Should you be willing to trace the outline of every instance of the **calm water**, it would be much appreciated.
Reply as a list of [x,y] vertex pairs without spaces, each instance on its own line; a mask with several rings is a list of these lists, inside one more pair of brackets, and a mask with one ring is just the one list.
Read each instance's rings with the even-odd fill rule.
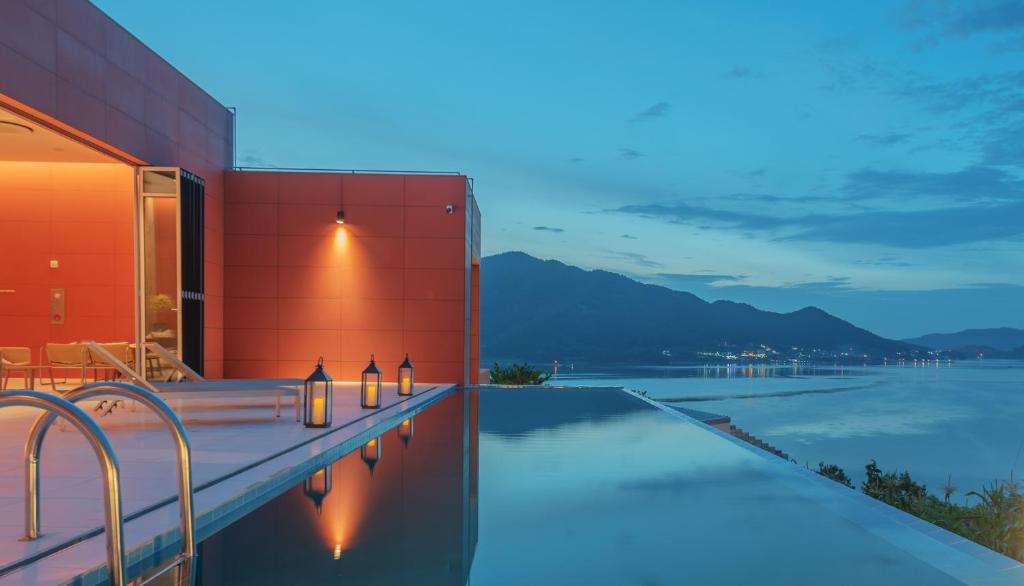
[[486,390],[451,395],[415,418],[414,435],[405,442],[395,428],[381,435],[381,453],[356,451],[201,544],[201,584],[376,584],[459,585],[590,584],[594,585],[743,584],[794,585],[927,584],[937,586],[961,583],[827,508],[800,490],[808,480],[793,481],[775,463],[618,391]]
[[909,469],[913,477],[938,490],[951,476],[961,495],[996,478],[1024,477],[1024,363],[1015,361],[972,361],[917,368],[871,367],[844,369],[706,369],[700,368],[646,369],[561,376],[557,384],[594,384],[619,385],[647,391],[649,395],[679,406],[729,415],[734,424],[787,452],[800,463],[834,462],[860,480],[865,463],[874,457],[883,468]]

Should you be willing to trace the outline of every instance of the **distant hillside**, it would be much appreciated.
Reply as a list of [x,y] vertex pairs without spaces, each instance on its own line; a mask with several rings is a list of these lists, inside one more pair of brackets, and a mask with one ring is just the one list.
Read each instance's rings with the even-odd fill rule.
[[763,345],[790,353],[792,347],[868,355],[876,359],[910,349],[907,344],[885,339],[813,307],[785,314],[763,311],[746,304],[725,301],[707,302],[691,294],[641,283],[607,271],[587,271],[555,261],[544,261],[517,251],[483,258],[481,274],[482,354],[484,360],[505,360],[656,363],[699,359],[697,352],[718,351],[739,352]]
[[1004,327],[1005,328],[975,329],[969,329],[954,333],[941,334],[941,333],[930,334],[904,341],[908,343],[926,347],[935,350],[954,350],[972,348],[988,348],[1004,352],[1009,352],[1017,349],[1024,348],[1024,329],[1020,329]]

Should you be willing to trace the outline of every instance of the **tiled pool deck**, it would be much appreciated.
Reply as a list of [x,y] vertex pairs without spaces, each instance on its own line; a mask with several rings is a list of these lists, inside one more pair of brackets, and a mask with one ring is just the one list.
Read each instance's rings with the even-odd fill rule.
[[[176,400],[168,401],[183,420],[191,439],[197,540],[205,538],[400,420],[419,412],[454,389],[451,384],[417,384],[412,397],[398,397],[395,385],[384,385],[380,410],[361,410],[357,383],[335,383],[333,428],[309,429],[296,422],[287,400],[279,419],[274,417],[273,399],[242,399],[231,401],[212,399]],[[104,583],[106,555],[102,533],[103,509],[99,469],[94,453],[75,429],[49,432],[41,454],[42,538],[29,542],[22,541],[24,510],[24,466],[22,449],[29,425],[40,412],[32,409],[10,408],[0,411],[0,569],[0,584],[55,584],[78,578],[74,583]],[[141,407],[136,411],[121,407],[100,421],[116,451],[120,466],[129,576],[153,565],[157,558],[179,549],[176,468],[172,439],[160,422]],[[74,543],[33,563],[24,563],[43,552],[70,543]],[[95,402],[82,402],[88,410]]]

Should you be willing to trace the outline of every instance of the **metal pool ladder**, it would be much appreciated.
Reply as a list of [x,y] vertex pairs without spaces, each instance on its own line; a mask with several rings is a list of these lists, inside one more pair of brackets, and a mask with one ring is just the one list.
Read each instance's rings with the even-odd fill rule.
[[182,547],[181,552],[134,584],[138,586],[148,583],[180,566],[177,583],[182,586],[194,584],[195,537],[190,444],[186,431],[179,418],[156,394],[132,384],[117,382],[98,382],[81,386],[59,397],[35,391],[18,391],[0,392],[0,408],[7,406],[30,406],[45,410],[32,424],[25,447],[26,476],[25,497],[25,540],[31,540],[40,537],[40,492],[39,471],[42,443],[48,430],[58,416],[68,420],[85,435],[100,461],[103,472],[106,541],[109,581],[113,586],[126,586],[126,576],[119,466],[111,444],[98,424],[77,406],[76,402],[100,395],[112,395],[137,401],[150,408],[169,429],[176,445],[178,469],[178,498]]

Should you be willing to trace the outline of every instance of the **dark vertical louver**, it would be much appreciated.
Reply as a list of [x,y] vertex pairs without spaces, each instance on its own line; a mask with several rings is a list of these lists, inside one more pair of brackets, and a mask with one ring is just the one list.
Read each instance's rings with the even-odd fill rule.
[[182,360],[199,374],[203,374],[204,338],[204,201],[205,183],[203,179],[187,171],[182,168],[180,189],[181,235],[181,279],[182,297],[180,306],[182,313],[182,331],[180,332],[182,348]]

